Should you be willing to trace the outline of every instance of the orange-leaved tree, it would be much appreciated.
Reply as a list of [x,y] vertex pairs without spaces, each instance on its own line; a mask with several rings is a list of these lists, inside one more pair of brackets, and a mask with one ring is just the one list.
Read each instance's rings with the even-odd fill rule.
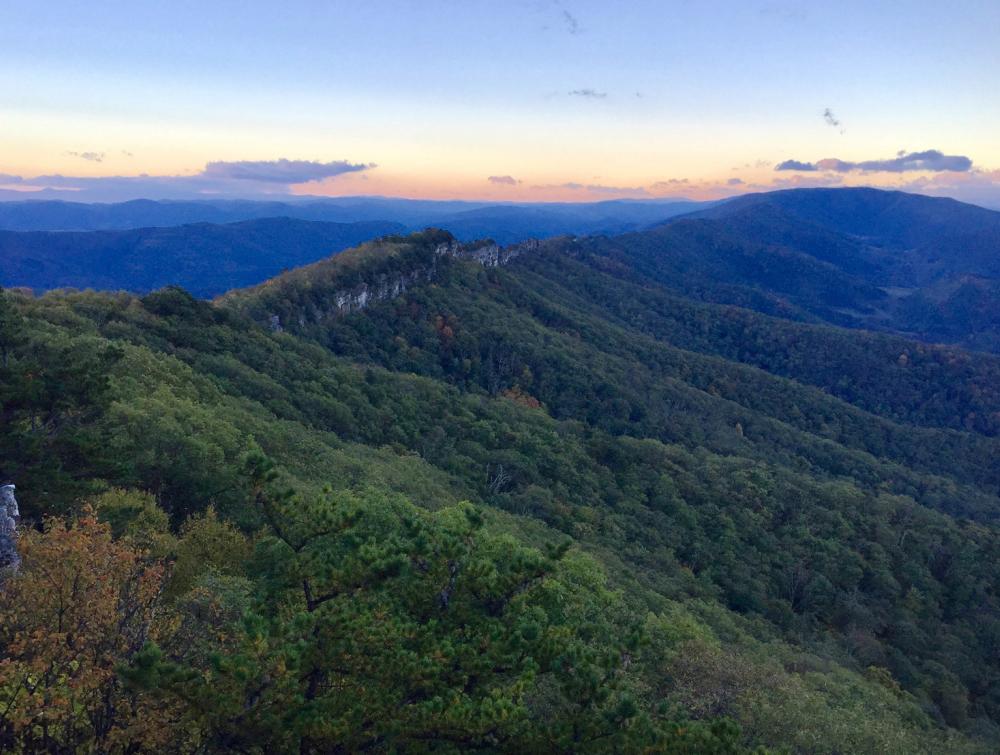
[[122,686],[116,671],[139,651],[148,638],[164,576],[164,566],[127,541],[114,541],[109,526],[99,521],[89,507],[73,524],[57,518],[46,520],[43,531],[24,531],[18,543],[22,561],[20,572],[0,585],[0,750],[18,752],[118,751],[159,747],[167,734],[166,709],[149,705]]

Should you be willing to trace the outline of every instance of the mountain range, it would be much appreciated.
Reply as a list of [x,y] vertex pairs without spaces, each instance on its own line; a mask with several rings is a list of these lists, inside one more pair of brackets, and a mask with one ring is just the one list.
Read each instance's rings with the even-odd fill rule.
[[[146,292],[165,285],[178,285],[207,298],[266,279],[287,268],[306,264],[374,237],[435,225],[464,241],[488,237],[503,245],[531,238],[572,237],[574,250],[615,261],[627,260],[641,274],[683,295],[707,301],[729,303],[792,319],[895,332],[921,339],[988,351],[1000,350],[1000,213],[948,199],[869,189],[810,189],[746,195],[707,207],[686,203],[632,202],[527,206],[375,199],[288,203],[230,202],[133,202],[116,205],[77,205],[53,202],[0,204],[0,228],[46,227],[45,231],[0,231],[0,282],[43,290],[66,286]],[[97,231],[67,231],[75,227],[127,227],[134,224],[152,227]]]
[[417,230],[430,226],[446,227],[463,240],[490,237],[501,243],[513,243],[529,237],[568,234],[618,233],[645,227],[710,204],[680,200],[614,200],[586,203],[532,203],[528,204],[421,200],[374,197],[350,197],[337,199],[302,199],[291,201],[220,200],[176,201],[135,200],[121,203],[93,204],[46,200],[0,202],[0,229],[22,231],[119,230],[201,223],[223,224],[256,219],[280,217],[323,222],[354,222],[369,221],[392,222]]
[[[987,753],[1000,748],[1000,359],[996,349],[997,213],[946,200],[870,190],[804,190],[747,196],[621,234],[465,242],[446,229],[378,229],[369,240],[330,256],[318,247],[358,227],[287,219],[108,232],[169,241],[197,261],[214,252],[219,273],[196,296],[180,287],[105,291],[1,291],[0,477],[15,480],[24,523],[51,517],[26,535],[26,579],[53,580],[44,545],[62,559],[73,544],[106,570],[108,542],[158,584],[143,622],[125,599],[106,603],[118,626],[145,628],[149,641],[110,652],[102,673],[119,711],[163,712],[159,731],[131,735],[200,742],[214,750],[629,752]],[[275,238],[315,238],[284,251],[309,263],[268,277],[247,262],[241,287],[228,286],[222,259],[252,260],[272,242],[240,246],[273,226]],[[50,258],[53,272],[94,233],[61,232],[70,242]],[[23,611],[11,610],[0,629],[40,638]],[[984,294],[963,308],[969,280]],[[14,582],[4,595],[31,595]]]

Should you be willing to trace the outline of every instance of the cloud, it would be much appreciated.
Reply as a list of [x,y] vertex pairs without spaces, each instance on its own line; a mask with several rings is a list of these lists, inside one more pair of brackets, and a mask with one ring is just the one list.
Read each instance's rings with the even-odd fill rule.
[[[945,171],[966,172],[972,168],[972,161],[969,157],[962,155],[945,155],[936,149],[905,154],[892,159],[869,161],[854,164],[837,161],[838,165],[837,170],[841,172],[848,170],[898,172],[921,171],[940,172]],[[822,160],[818,167],[825,170]]]
[[285,184],[288,185],[320,180],[346,173],[362,171],[376,166],[350,163],[346,161],[334,161],[325,163],[314,161],[280,159],[271,161],[236,161],[232,162],[218,161],[208,163],[201,175],[207,178],[216,179]]
[[807,175],[795,175],[774,179],[769,185],[755,185],[748,188],[758,189],[766,191],[778,189],[797,188],[818,188],[843,185],[844,181],[843,175],[837,174]]
[[105,156],[105,152],[87,151],[83,152],[71,151],[67,151],[65,154],[69,156],[77,157],[81,159],[93,162],[103,162]]
[[798,171],[802,172],[827,171],[840,173],[859,172],[889,172],[893,173],[914,172],[966,172],[972,170],[972,161],[969,157],[961,155],[945,155],[937,150],[928,150],[920,152],[906,153],[890,159],[855,162],[846,161],[835,158],[828,158],[812,163],[802,162],[795,160],[786,160],[775,167],[775,171]]
[[788,22],[801,22],[807,19],[807,13],[805,9],[798,5],[787,3],[780,3],[776,2],[766,4],[758,9],[758,13],[763,17],[771,17]]
[[777,171],[816,171],[817,169],[816,164],[802,162],[790,159],[777,164],[774,169]]
[[563,8],[562,13],[562,18],[569,34],[576,35],[580,33],[580,26],[576,17],[567,10]]
[[650,197],[650,191],[644,187],[624,187],[599,184],[585,184],[577,182],[566,182],[559,184],[535,185],[530,188],[537,190],[566,190],[583,193],[605,196],[630,197]]
[[134,157],[134,153],[131,152],[127,150],[122,149],[121,152],[122,156],[129,158],[130,158]]
[[0,176],[0,184],[17,187],[20,192],[34,192],[33,198],[71,198],[76,201],[122,201],[139,197],[151,199],[184,199],[219,197],[248,198],[291,195],[293,186],[313,183],[345,174],[361,172],[374,168],[374,164],[357,164],[346,161],[326,162],[280,159],[271,161],[216,161],[208,163],[201,171],[188,175],[74,176],[56,174],[31,177],[15,176]]
[[826,108],[823,113],[824,120],[829,126],[838,128],[842,135],[846,133],[846,128],[842,127],[841,120],[837,119],[833,112],[830,108]]
[[587,191],[597,194],[632,196],[649,196],[649,191],[644,187],[627,187],[611,186],[596,184],[590,184],[585,187]]
[[739,178],[729,178],[726,183],[730,186],[734,186],[743,185],[744,181]]
[[680,187],[689,185],[690,183],[689,179],[685,178],[681,179],[673,178],[671,179],[658,181],[651,184],[650,189],[654,191],[659,191],[679,188]]
[[568,92],[569,96],[597,99],[603,99],[608,96],[606,92],[599,91],[592,88],[584,88],[580,89],[576,89]]
[[961,200],[1000,210],[1000,169],[990,170],[975,168],[967,172],[957,173],[939,173],[929,176],[918,176],[903,182],[894,187],[901,190],[941,196],[948,196]]
[[486,179],[491,183],[497,185],[505,185],[514,186],[518,185],[520,181],[509,175],[492,175]]

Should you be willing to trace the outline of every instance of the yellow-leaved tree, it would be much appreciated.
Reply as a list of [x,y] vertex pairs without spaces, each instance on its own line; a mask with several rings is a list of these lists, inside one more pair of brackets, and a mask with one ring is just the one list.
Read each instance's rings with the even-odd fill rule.
[[158,749],[169,732],[165,719],[171,713],[161,705],[147,705],[143,699],[123,687],[116,671],[140,650],[148,638],[164,576],[164,566],[132,543],[113,540],[110,525],[100,522],[88,507],[73,524],[55,518],[47,520],[43,531],[25,530],[18,543],[22,561],[20,571],[6,580],[0,588],[0,752],[115,752],[127,748]]

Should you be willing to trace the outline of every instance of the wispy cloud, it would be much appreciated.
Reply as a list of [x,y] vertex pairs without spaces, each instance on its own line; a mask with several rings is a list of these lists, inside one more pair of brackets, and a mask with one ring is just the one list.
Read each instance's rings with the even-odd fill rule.
[[76,157],[88,161],[101,163],[105,158],[105,152],[87,151],[82,152],[74,151],[67,151],[65,154],[69,156]]
[[844,183],[844,176],[840,174],[831,174],[827,174],[803,176],[798,175],[776,178],[768,184],[755,184],[748,187],[755,190],[768,191],[779,189],[800,188],[815,188],[839,186]]
[[345,160],[329,162],[280,159],[271,161],[216,161],[208,163],[202,170],[190,175],[74,176],[55,174],[32,177],[14,176],[0,176],[0,184],[26,191],[34,192],[34,196],[71,197],[80,201],[116,201],[141,197],[153,199],[178,199],[198,197],[254,197],[292,194],[291,187],[330,179],[345,174],[362,172],[375,168],[374,164],[353,163]]
[[817,171],[818,169],[815,164],[791,159],[778,163],[775,167],[775,171],[793,171],[808,172]]
[[651,184],[650,189],[655,192],[668,191],[688,186],[691,182],[686,178],[672,178],[670,179],[658,181]]
[[762,17],[772,17],[783,21],[799,23],[807,19],[807,13],[805,9],[802,5],[782,2],[772,2],[762,6],[757,10]]
[[582,193],[587,193],[595,195],[625,197],[645,197],[650,196],[649,190],[643,186],[633,187],[624,187],[590,183],[586,184],[578,182],[566,182],[559,184],[535,185],[531,189],[544,191],[559,190],[565,190]]
[[916,177],[897,186],[901,190],[941,196],[948,196],[1000,210],[1000,170],[973,169],[962,173],[939,173],[929,176]]
[[966,172],[972,169],[972,159],[963,155],[946,155],[936,149],[927,151],[899,154],[895,158],[855,162],[842,160],[837,158],[827,158],[814,163],[795,160],[786,160],[775,167],[775,171],[787,171],[810,172],[824,171],[840,173],[863,172],[889,172],[893,173],[916,172]]
[[837,128],[842,135],[846,133],[846,128],[843,127],[842,123],[834,114],[830,108],[826,108],[823,113],[823,117],[826,124],[832,127]]
[[201,175],[210,179],[215,179],[285,184],[289,185],[319,180],[347,173],[362,171],[374,167],[373,164],[356,164],[345,161],[320,162],[313,161],[280,159],[271,161],[216,161],[207,163]]
[[492,175],[487,178],[488,182],[497,185],[505,185],[514,186],[518,185],[520,181],[509,175]]
[[576,35],[580,33],[580,25],[578,19],[566,9],[562,9],[562,17],[565,27],[569,34]]
[[595,99],[604,99],[608,96],[606,92],[601,91],[591,88],[582,88],[569,91],[568,93],[570,96]]

